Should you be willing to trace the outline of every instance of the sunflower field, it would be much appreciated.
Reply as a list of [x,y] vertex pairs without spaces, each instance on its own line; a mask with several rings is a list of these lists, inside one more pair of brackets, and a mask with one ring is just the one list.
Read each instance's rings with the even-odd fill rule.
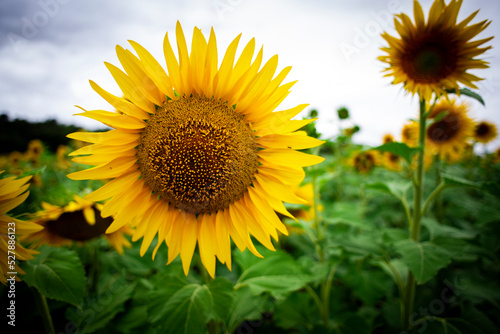
[[181,24],[163,40],[166,69],[142,45],[130,40],[131,49],[115,48],[122,68],[105,63],[124,96],[115,96],[91,80],[92,89],[111,105],[109,110],[87,110],[82,106],[79,115],[101,121],[104,130],[93,132],[66,126],[30,125],[38,138],[17,138],[7,133],[20,124],[1,117],[2,142],[17,148],[4,151],[0,158],[1,298],[10,332],[23,333],[36,328],[45,333],[353,333],[500,333],[500,148],[490,152],[487,145],[498,137],[497,125],[488,120],[472,118],[472,102],[487,103],[475,90],[480,78],[467,71],[472,69],[488,71],[488,63],[481,58],[492,38],[474,39],[491,21],[474,22],[474,13],[458,23],[461,1],[436,0],[427,14],[415,0],[413,18],[405,14],[396,15],[394,22],[398,36],[382,35],[387,43],[378,59],[386,66],[384,73],[420,104],[412,119],[381,138],[378,146],[362,145],[355,138],[363,129],[353,123],[348,106],[337,109],[338,134],[328,139],[317,131],[318,112],[304,104],[284,110],[279,107],[295,82],[285,82],[290,67],[278,70],[278,56],[265,59],[253,40],[242,46],[238,35],[225,51],[218,48],[214,29],[207,36],[194,27],[192,41],[186,40]]

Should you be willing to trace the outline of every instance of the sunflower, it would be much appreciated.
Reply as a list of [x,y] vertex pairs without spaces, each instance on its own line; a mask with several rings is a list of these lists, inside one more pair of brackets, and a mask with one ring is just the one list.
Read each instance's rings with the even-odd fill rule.
[[393,136],[390,134],[385,134],[383,137],[383,144],[387,144],[395,141]]
[[41,141],[37,139],[36,139],[29,141],[27,150],[25,153],[25,159],[35,165],[39,162],[39,159],[43,151],[43,145]]
[[323,162],[324,158],[296,151],[317,146],[324,143],[296,130],[315,120],[290,120],[308,105],[302,105],[286,110],[273,112],[288,94],[294,82],[281,84],[291,68],[287,67],[275,75],[278,57],[274,56],[262,67],[263,52],[262,47],[254,60],[255,40],[250,40],[235,63],[235,55],[241,34],[228,47],[219,68],[215,33],[212,28],[208,41],[195,26],[190,54],[181,25],[177,22],[176,33],[179,60],[175,57],[167,32],[163,44],[167,67],[166,72],[150,53],[136,42],[129,41],[137,55],[119,46],[115,49],[125,72],[110,64],[105,63],[127,99],[112,95],[91,81],[92,88],[119,111],[91,110],[80,114],[100,121],[115,129],[102,133],[72,133],[70,138],[93,143],[70,154],[87,156],[75,158],[75,162],[97,166],[67,175],[72,179],[114,179],[85,198],[96,201],[112,198],[103,206],[102,217],[117,215],[106,233],[111,233],[126,225],[136,226],[133,241],[143,238],[140,253],[144,254],[157,234],[158,238],[153,257],[164,240],[168,247],[168,264],[179,255],[186,275],[197,243],[202,262],[213,278],[216,258],[231,268],[230,238],[242,252],[247,248],[257,256],[262,257],[254,246],[251,236],[270,249],[274,249],[271,238],[277,239],[277,231],[287,233],[276,212],[293,217],[284,207],[283,202],[303,204],[304,200],[294,194],[290,187],[301,182],[304,176],[303,167]]
[[113,221],[113,217],[102,218],[100,212],[102,209],[102,204],[95,203],[81,198],[75,195],[74,200],[70,202],[65,206],[56,206],[42,201],[42,210],[34,214],[32,218],[32,222],[44,227],[44,229],[35,233],[29,234],[23,237],[22,241],[30,242],[33,247],[38,247],[44,244],[59,246],[66,245],[70,246],[75,242],[81,243],[105,235],[111,246],[115,248],[119,254],[123,254],[123,248],[132,246],[125,236],[125,234],[132,235],[132,231],[129,227],[125,226],[115,232],[109,234],[105,234],[106,229],[110,226]]
[[403,126],[401,134],[402,142],[409,146],[410,147],[415,147],[418,145],[419,129],[419,123],[414,121],[410,121]]
[[497,148],[493,154],[494,156],[494,163],[500,163],[500,147],[498,148]]
[[439,154],[442,159],[452,162],[456,161],[460,158],[465,147],[466,139],[472,135],[474,127],[474,122],[468,115],[469,106],[465,103],[458,103],[452,99],[441,98],[435,105],[428,117],[431,120],[435,120],[426,128],[426,145],[427,151],[431,154]]
[[424,100],[431,101],[433,91],[437,95],[447,95],[446,89],[459,90],[459,82],[471,88],[478,88],[472,83],[482,79],[466,71],[471,69],[488,68],[488,62],[475,58],[492,47],[478,47],[494,38],[491,37],[475,41],[470,41],[488,26],[492,21],[485,20],[473,25],[468,25],[479,11],[475,12],[458,24],[457,18],[462,2],[461,0],[452,0],[447,6],[443,0],[435,0],[431,8],[426,23],[422,7],[418,1],[414,1],[414,17],[415,23],[404,13],[397,15],[394,21],[396,30],[401,38],[394,37],[385,32],[381,36],[388,42],[389,46],[380,49],[388,53],[377,58],[390,66],[384,70],[386,76],[394,76],[393,84],[403,83],[405,90],[413,94],[418,93]]
[[485,121],[484,121],[477,123],[474,129],[473,138],[478,142],[483,143],[487,143],[493,140],[497,137],[498,133],[497,128],[493,123]]
[[[15,177],[10,177],[0,180],[0,251],[1,255],[0,262],[0,278],[2,283],[6,284],[8,278],[13,276],[18,280],[17,273],[25,274],[23,270],[15,263],[10,261],[28,260],[33,259],[33,255],[39,254],[34,250],[25,248],[15,239],[20,236],[39,231],[44,227],[32,223],[19,220],[11,217],[5,214],[25,201],[29,194],[27,182],[30,180],[31,176],[15,180]],[[5,172],[1,170],[0,174]]]
[[380,157],[378,152],[373,150],[365,151],[355,153],[351,160],[351,164],[358,173],[362,174],[367,174],[373,170],[375,166],[380,165]]

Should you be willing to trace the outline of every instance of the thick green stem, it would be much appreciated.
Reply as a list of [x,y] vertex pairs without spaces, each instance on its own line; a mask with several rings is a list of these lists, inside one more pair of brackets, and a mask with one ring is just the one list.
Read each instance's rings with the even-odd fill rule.
[[32,291],[34,295],[37,306],[43,322],[44,328],[46,333],[55,334],[55,330],[53,325],[51,316],[49,308],[45,296],[40,293],[37,288],[31,288]]
[[[425,137],[426,125],[426,104],[424,99],[420,99],[419,126],[419,143],[420,151],[418,156],[416,174],[414,180],[414,201],[413,216],[410,225],[410,238],[414,241],[419,242],[421,224],[422,210],[422,198],[423,194],[424,172]],[[409,320],[412,313],[415,295],[416,282],[412,272],[408,269],[408,276],[405,289],[404,302],[403,327],[407,330],[409,327]]]

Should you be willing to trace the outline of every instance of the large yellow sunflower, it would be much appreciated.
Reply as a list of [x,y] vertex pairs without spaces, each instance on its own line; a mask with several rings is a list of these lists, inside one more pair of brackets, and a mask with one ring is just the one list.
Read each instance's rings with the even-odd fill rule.
[[[8,177],[0,181],[0,279],[3,284],[6,284],[8,278],[14,277],[18,281],[18,274],[26,274],[16,263],[20,260],[26,260],[33,259],[33,255],[38,254],[35,250],[24,248],[17,240],[19,236],[39,231],[44,228],[36,224],[9,217],[6,213],[18,206],[25,201],[29,194],[27,182],[31,179],[31,175],[17,180],[13,177]],[[0,174],[5,172],[1,170]]]
[[493,140],[497,137],[498,133],[497,126],[493,123],[485,121],[481,121],[475,125],[473,136],[474,139],[478,142],[483,143],[487,143]]
[[426,130],[426,149],[431,154],[439,154],[441,158],[446,160],[455,161],[461,156],[466,144],[466,139],[472,135],[474,127],[474,122],[468,115],[469,105],[463,102],[459,103],[452,99],[443,98],[437,102],[429,116],[429,120],[435,120]]
[[111,233],[128,224],[137,227],[133,239],[143,238],[140,255],[145,254],[156,234],[159,240],[153,253],[153,258],[163,240],[168,246],[168,264],[180,254],[184,271],[188,273],[192,256],[197,244],[202,262],[212,277],[215,273],[215,258],[231,267],[230,237],[240,250],[248,249],[260,257],[253,243],[251,235],[269,249],[274,249],[270,238],[277,239],[277,231],[287,233],[276,212],[291,216],[282,203],[304,203],[303,199],[295,195],[290,187],[300,183],[304,176],[303,167],[320,163],[324,158],[296,151],[317,146],[324,143],[297,130],[314,120],[290,120],[307,106],[302,105],[286,110],[273,112],[287,95],[294,82],[281,84],[291,68],[287,67],[276,75],[278,57],[274,56],[262,66],[263,52],[261,48],[254,60],[255,42],[253,38],[244,48],[237,60],[235,55],[241,34],[230,44],[219,67],[215,33],[212,28],[207,42],[200,29],[194,28],[190,53],[181,26],[177,22],[176,33],[178,60],[174,53],[167,33],[164,40],[164,52],[167,68],[166,72],[150,53],[136,42],[129,41],[137,55],[119,46],[116,50],[124,71],[109,63],[105,63],[124,94],[124,98],[112,95],[91,81],[92,88],[113,106],[117,112],[99,110],[85,111],[81,115],[98,120],[115,129],[102,133],[72,133],[70,138],[93,143],[76,151],[70,155],[91,155],[75,158],[75,162],[97,166],[68,175],[72,179],[114,179],[85,198],[96,201],[112,198],[103,206],[103,217],[117,215],[107,232]]
[[32,222],[45,228],[40,231],[26,235],[20,240],[30,242],[34,247],[38,247],[44,244],[54,245],[58,246],[65,245],[71,246],[74,242],[84,242],[105,235],[111,246],[115,248],[119,254],[123,254],[123,248],[132,246],[125,236],[125,234],[132,235],[133,230],[129,227],[125,226],[114,232],[109,234],[105,234],[106,229],[110,226],[113,221],[112,217],[102,218],[100,214],[103,205],[86,200],[74,195],[74,201],[69,202],[66,206],[56,206],[42,201],[42,210],[33,215]]
[[475,41],[470,41],[488,26],[491,21],[485,20],[473,25],[468,25],[476,15],[478,10],[459,23],[457,23],[457,17],[463,0],[452,0],[447,6],[443,0],[435,0],[431,8],[426,23],[422,7],[418,1],[414,1],[414,24],[405,13],[397,15],[394,21],[400,39],[383,32],[382,37],[388,42],[389,46],[380,48],[388,54],[377,58],[383,62],[389,64],[385,76],[394,76],[393,84],[403,83],[406,91],[413,94],[417,93],[426,100],[430,102],[433,91],[437,95],[446,95],[446,89],[458,89],[460,83],[472,88],[478,88],[472,83],[482,79],[466,71],[471,69],[488,68],[488,62],[475,58],[492,47],[478,47],[494,38],[491,37]]

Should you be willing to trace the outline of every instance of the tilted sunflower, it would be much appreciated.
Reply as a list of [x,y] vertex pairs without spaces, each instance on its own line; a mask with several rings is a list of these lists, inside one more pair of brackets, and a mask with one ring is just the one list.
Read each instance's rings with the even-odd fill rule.
[[393,84],[403,83],[405,90],[413,94],[418,93],[424,100],[431,101],[433,92],[438,96],[447,94],[446,89],[459,90],[459,82],[471,88],[477,88],[474,83],[482,79],[466,71],[472,69],[488,68],[488,62],[475,58],[492,47],[479,47],[494,37],[485,38],[475,41],[470,41],[488,26],[491,21],[485,20],[473,25],[469,25],[478,11],[473,13],[461,22],[457,23],[457,17],[463,0],[452,0],[447,6],[443,0],[435,0],[432,5],[426,23],[422,7],[418,1],[414,1],[414,24],[405,13],[397,15],[394,21],[399,38],[383,32],[382,37],[388,42],[389,46],[380,48],[388,54],[377,58],[390,66],[384,70],[387,76],[394,76]]
[[[33,256],[39,253],[32,249],[26,249],[17,241],[18,237],[39,231],[44,228],[34,223],[24,221],[10,217],[7,213],[18,206],[25,201],[29,194],[27,181],[28,182],[32,176],[28,176],[16,180],[15,177],[8,177],[0,180],[0,251],[1,255],[0,262],[0,280],[5,285],[8,277],[13,276],[18,280],[18,275],[7,274],[10,272],[25,274],[23,270],[16,263],[14,264],[10,261],[28,260],[33,259]],[[1,170],[0,174],[5,172]]]
[[109,234],[105,234],[106,229],[110,226],[113,221],[112,217],[103,218],[100,214],[103,205],[74,196],[74,201],[69,202],[66,206],[56,206],[42,201],[42,210],[34,214],[31,220],[34,223],[44,228],[43,230],[23,236],[21,240],[30,243],[34,247],[38,247],[44,244],[59,246],[66,245],[70,246],[75,242],[80,243],[92,240],[101,236],[105,236],[111,246],[115,248],[118,253],[123,254],[123,248],[132,246],[125,235],[132,235],[132,228],[125,226],[114,232]]
[[70,138],[93,143],[70,154],[87,156],[75,158],[75,162],[97,166],[67,175],[72,179],[114,179],[85,197],[90,201],[107,200],[102,211],[104,217],[117,216],[106,232],[111,233],[128,224],[136,227],[133,240],[143,238],[140,253],[144,254],[157,234],[159,240],[153,252],[153,258],[163,241],[168,245],[168,264],[180,255],[184,271],[187,275],[197,243],[202,262],[213,278],[217,259],[231,268],[230,238],[241,251],[247,248],[256,255],[260,256],[252,241],[251,236],[270,249],[274,249],[271,238],[277,239],[279,231],[286,234],[286,228],[279,219],[276,212],[292,217],[282,203],[305,203],[290,189],[304,178],[303,167],[323,162],[324,158],[296,151],[317,146],[324,143],[297,130],[314,120],[290,120],[307,106],[302,105],[286,110],[273,112],[287,95],[294,82],[281,84],[291,68],[287,67],[276,75],[278,57],[274,56],[262,66],[263,52],[262,47],[254,60],[255,40],[250,40],[235,63],[235,54],[241,35],[237,36],[228,47],[219,67],[215,34],[212,28],[208,40],[195,26],[190,54],[181,25],[176,23],[177,61],[167,33],[163,45],[167,68],[166,72],[153,56],[136,42],[129,41],[138,56],[118,45],[116,50],[124,71],[105,63],[126,98],[112,95],[91,81],[91,87],[118,111],[91,110],[80,114],[100,121],[115,129],[102,133],[72,133]]
[[474,124],[473,120],[468,116],[469,106],[465,102],[457,103],[456,100],[443,98],[434,106],[428,118],[435,121],[428,126],[426,130],[426,149],[431,154],[439,154],[442,159],[451,161],[455,161],[460,158],[465,147],[466,139],[473,134]]
[[474,140],[481,143],[487,143],[493,140],[497,137],[498,133],[498,131],[496,125],[490,122],[485,121],[481,121],[475,125],[473,136]]

